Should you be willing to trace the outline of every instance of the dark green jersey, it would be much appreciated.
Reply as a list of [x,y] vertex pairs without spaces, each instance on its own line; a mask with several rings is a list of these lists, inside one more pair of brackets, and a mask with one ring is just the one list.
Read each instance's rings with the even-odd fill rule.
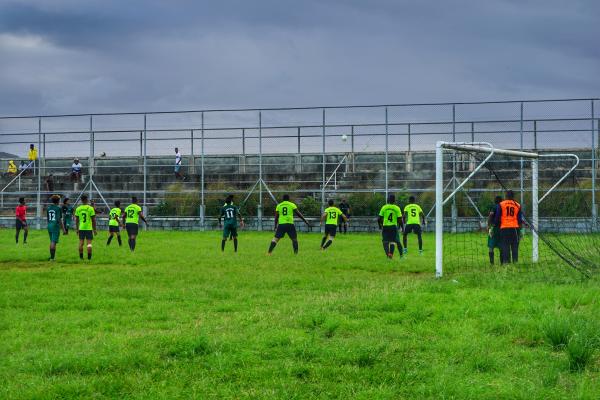
[[73,206],[69,205],[63,205],[62,208],[62,216],[66,219],[71,219],[73,215]]
[[239,214],[239,209],[238,207],[233,205],[234,204],[227,204],[221,208],[221,215],[224,219],[224,223],[227,224],[237,224],[237,222],[236,218]]
[[50,205],[47,209],[47,225],[49,230],[60,230],[60,222],[62,218],[62,210],[60,206],[54,205]]

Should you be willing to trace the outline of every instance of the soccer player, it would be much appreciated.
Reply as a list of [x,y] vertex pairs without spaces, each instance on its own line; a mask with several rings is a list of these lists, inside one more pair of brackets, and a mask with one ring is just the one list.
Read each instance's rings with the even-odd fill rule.
[[[339,230],[341,234],[343,228],[343,233],[346,234],[347,232],[348,225],[348,221],[350,217],[350,213],[351,209],[350,206],[344,197],[339,204],[339,208],[341,211],[340,217],[338,222],[339,224]],[[345,216],[345,220],[341,218],[342,215]]]
[[109,246],[114,236],[116,235],[119,247],[123,246],[122,245],[122,241],[120,233],[120,228],[123,228],[120,220],[122,212],[120,206],[121,202],[117,200],[114,204],[114,207],[110,210],[109,215],[109,236],[106,245]]
[[70,199],[66,196],[63,200],[62,213],[63,218],[64,234],[67,235],[69,231],[69,229],[71,225],[73,213],[73,206],[69,204]]
[[402,244],[400,243],[398,227],[402,227],[402,213],[400,208],[395,203],[395,196],[391,193],[388,197],[387,203],[381,208],[378,218],[378,223],[379,227],[382,231],[382,239],[384,251],[389,259],[393,258],[395,244],[398,248],[399,256],[402,257]]
[[496,210],[498,206],[502,201],[502,196],[496,196],[494,200],[495,205],[493,206],[488,215],[488,238],[487,242],[489,253],[489,260],[491,265],[495,264],[494,263],[494,249],[497,248],[501,251],[499,253],[500,257],[500,262],[502,265],[503,261],[501,248],[500,233],[499,226],[495,224],[495,218]]
[[402,219],[404,225],[403,236],[404,253],[408,253],[407,244],[407,240],[408,234],[412,232],[416,234],[418,239],[419,254],[423,253],[422,244],[422,225],[425,225],[425,217],[421,207],[415,203],[415,197],[411,196],[409,199],[409,203],[405,206]]
[[324,250],[328,248],[332,243],[336,235],[337,225],[340,218],[345,225],[347,222],[347,217],[345,216],[340,208],[334,206],[334,201],[330,199],[328,202],[328,207],[324,211],[321,217],[320,221],[321,225],[325,221],[325,234],[322,239],[321,244],[321,249]]
[[279,240],[287,234],[292,241],[294,254],[298,254],[298,247],[297,234],[294,223],[294,215],[298,216],[306,225],[310,227],[309,223],[297,208],[296,204],[295,204],[289,200],[289,195],[285,194],[283,197],[283,201],[277,205],[275,213],[275,234],[270,244],[268,251],[268,255],[271,255],[273,250],[277,244]]
[[16,234],[15,236],[17,245],[19,241],[20,231],[23,230],[23,244],[27,244],[28,229],[28,225],[26,220],[26,216],[27,208],[24,196],[18,199],[19,204],[16,208],[15,212],[16,218]]
[[497,207],[494,219],[495,224],[500,227],[501,257],[501,264],[514,262],[518,262],[518,256],[519,234],[520,228],[523,223],[523,217],[520,204],[514,200],[514,194],[512,190],[507,190],[506,195],[506,199],[500,202]]
[[136,243],[136,239],[138,234],[139,228],[139,219],[143,220],[147,228],[149,225],[143,214],[142,209],[138,204],[138,200],[136,196],[132,196],[132,204],[126,207],[123,216],[123,218],[128,236],[128,241],[129,247],[132,252],[135,250]]
[[219,225],[221,228],[221,218],[224,218],[223,231],[221,246],[222,251],[224,251],[228,237],[233,238],[234,250],[236,253],[238,248],[237,219],[239,217],[240,227],[244,228],[244,221],[238,207],[233,205],[233,196],[231,195],[227,197],[225,205],[222,208],[218,220]]
[[96,220],[94,208],[88,204],[88,196],[84,194],[81,197],[81,204],[75,211],[75,220],[76,232],[79,238],[79,256],[83,261],[83,249],[84,241],[87,241],[87,257],[90,261],[92,257],[92,246],[93,236],[97,234],[96,225]]
[[47,208],[47,229],[49,234],[50,242],[49,250],[50,252],[50,256],[49,261],[53,261],[55,259],[56,247],[59,241],[60,235],[61,230],[64,231],[64,227],[62,215],[62,209],[60,205],[60,198],[58,195],[51,196],[51,204]]

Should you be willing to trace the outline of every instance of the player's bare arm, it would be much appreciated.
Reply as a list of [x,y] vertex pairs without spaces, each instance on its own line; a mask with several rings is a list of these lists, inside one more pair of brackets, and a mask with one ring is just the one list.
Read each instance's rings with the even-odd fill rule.
[[296,210],[294,210],[295,215],[299,217],[306,225],[310,227],[310,224],[305,218],[300,211]]

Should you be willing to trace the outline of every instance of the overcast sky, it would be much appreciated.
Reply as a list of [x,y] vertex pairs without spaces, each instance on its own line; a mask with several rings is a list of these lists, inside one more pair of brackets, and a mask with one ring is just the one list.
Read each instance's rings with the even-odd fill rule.
[[235,1],[31,0],[0,0],[0,115],[169,110],[186,109],[458,101],[533,98],[594,97],[600,96],[600,0],[489,0],[430,1],[242,0]]

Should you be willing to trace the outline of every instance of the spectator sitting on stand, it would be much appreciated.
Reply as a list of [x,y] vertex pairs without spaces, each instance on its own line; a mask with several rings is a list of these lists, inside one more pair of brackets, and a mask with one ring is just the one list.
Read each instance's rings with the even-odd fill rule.
[[13,176],[17,174],[17,167],[13,160],[9,160],[8,164],[7,175],[9,176]]

